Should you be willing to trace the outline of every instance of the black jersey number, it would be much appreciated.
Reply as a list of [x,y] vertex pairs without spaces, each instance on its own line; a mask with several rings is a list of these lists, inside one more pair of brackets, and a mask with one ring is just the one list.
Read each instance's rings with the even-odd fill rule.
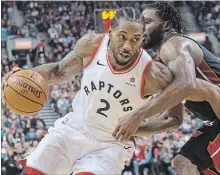
[[110,109],[110,104],[108,103],[109,102],[104,99],[100,99],[101,103],[105,103],[105,107],[103,108],[101,108],[97,109],[97,113],[106,117],[108,116],[102,112],[106,111]]

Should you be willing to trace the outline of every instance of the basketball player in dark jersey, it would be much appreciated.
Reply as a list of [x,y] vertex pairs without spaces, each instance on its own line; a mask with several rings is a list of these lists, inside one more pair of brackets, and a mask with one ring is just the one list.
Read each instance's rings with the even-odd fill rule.
[[[220,59],[218,58],[201,45],[195,41],[181,33],[187,29],[181,24],[183,21],[177,10],[168,2],[156,2],[154,3],[148,4],[142,15],[145,22],[146,36],[146,43],[144,46],[145,49],[151,49],[154,59],[167,65],[174,74],[175,78],[171,84],[156,98],[142,107],[141,109],[132,115],[123,117],[120,121],[112,135],[121,140],[128,139],[135,132],[139,125],[134,126],[134,119],[147,118],[167,110],[175,106],[192,93],[196,88],[195,80],[198,78],[202,79],[210,83],[217,88],[218,93],[220,90]],[[186,101],[185,106],[195,114],[199,118],[204,121],[210,121],[203,128],[199,129],[187,143],[183,147],[178,155],[174,158],[173,162],[178,175],[192,175],[201,173],[208,174],[216,174],[220,173],[220,112],[220,104],[219,99],[216,99],[217,103],[213,107],[206,101],[200,102]],[[167,123],[160,127],[161,131],[163,131],[168,127]],[[215,98],[219,98],[219,93],[212,97]],[[150,122],[144,127],[150,126]],[[156,127],[151,129],[155,131]],[[148,133],[152,133],[150,129]],[[158,124],[161,123],[158,119]]]

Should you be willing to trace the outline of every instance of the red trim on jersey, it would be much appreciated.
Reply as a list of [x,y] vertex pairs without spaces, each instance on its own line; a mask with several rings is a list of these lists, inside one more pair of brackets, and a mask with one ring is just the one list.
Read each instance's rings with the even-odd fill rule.
[[111,65],[109,58],[108,51],[106,56],[107,58],[107,62],[113,74],[122,74],[126,73],[130,71],[136,66],[140,59],[142,55],[143,51],[144,50],[140,48],[139,53],[135,61],[127,68],[123,70],[116,70],[118,71],[114,70],[114,69]]
[[143,99],[146,99],[150,96],[145,96],[144,93],[145,77],[145,74],[148,69],[151,65],[152,63],[152,59],[146,66],[142,74],[141,88],[141,93],[140,91],[141,95],[142,100]]
[[80,172],[78,173],[74,174],[76,175],[95,175],[95,174],[88,172]]
[[98,51],[101,44],[103,40],[105,35],[102,35],[102,36],[96,48],[88,62],[88,63],[83,66],[83,70],[84,69],[89,66],[95,57],[95,56]]
[[[38,170],[31,167],[26,167],[25,174],[28,175],[45,175],[45,174]],[[23,166],[23,168],[26,164],[26,159],[22,159],[22,160],[17,161],[17,164],[19,164]]]
[[197,131],[191,136],[193,137],[197,137],[203,134],[201,131]]
[[21,164],[19,165],[25,166],[26,163],[26,159],[22,159],[22,160],[17,161],[17,164]]
[[[205,61],[204,59],[202,62],[198,67],[205,76],[207,78],[213,83],[216,84],[220,84],[220,79],[213,71]],[[198,70],[197,71],[198,78],[200,78],[205,79]]]
[[202,172],[204,175],[218,175],[216,173],[209,169],[207,169]]
[[216,138],[215,137],[214,141],[209,143],[207,149],[210,155],[211,159],[212,159],[216,170],[220,172],[220,134],[218,134]]
[[45,175],[45,174],[38,170],[30,167],[26,167],[26,169],[25,174],[28,175]]

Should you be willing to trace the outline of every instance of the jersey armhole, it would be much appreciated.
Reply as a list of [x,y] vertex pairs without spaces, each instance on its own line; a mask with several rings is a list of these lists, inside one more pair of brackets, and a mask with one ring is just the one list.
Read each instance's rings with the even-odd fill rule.
[[95,49],[95,50],[89,60],[84,66],[83,64],[83,69],[87,68],[91,63],[95,57],[97,52],[98,52],[100,46],[103,40],[105,35],[102,35],[102,36],[96,48]]
[[141,93],[141,97],[142,99],[146,99],[150,97],[152,95],[149,95],[145,96],[144,93],[144,86],[146,82],[145,81],[145,74],[148,69],[151,65],[152,63],[152,59],[146,66],[142,74],[141,88],[141,92],[139,93]]

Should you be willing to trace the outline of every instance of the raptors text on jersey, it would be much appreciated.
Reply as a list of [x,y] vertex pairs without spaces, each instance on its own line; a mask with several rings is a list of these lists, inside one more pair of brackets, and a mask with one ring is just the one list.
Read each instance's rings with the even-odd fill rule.
[[96,52],[87,65],[85,66],[81,83],[81,89],[77,94],[72,104],[74,113],[74,119],[72,124],[69,121],[69,125],[76,125],[78,123],[83,124],[84,127],[96,136],[100,138],[111,139],[113,138],[111,134],[118,122],[119,118],[129,114],[136,110],[149,100],[143,97],[144,84],[149,82],[144,82],[144,74],[147,69],[152,61],[149,55],[141,48],[138,51],[138,55],[136,59],[132,65],[127,69],[118,71],[114,70],[110,63],[107,51],[107,48],[109,39],[108,35],[104,35],[103,39],[99,46]]

